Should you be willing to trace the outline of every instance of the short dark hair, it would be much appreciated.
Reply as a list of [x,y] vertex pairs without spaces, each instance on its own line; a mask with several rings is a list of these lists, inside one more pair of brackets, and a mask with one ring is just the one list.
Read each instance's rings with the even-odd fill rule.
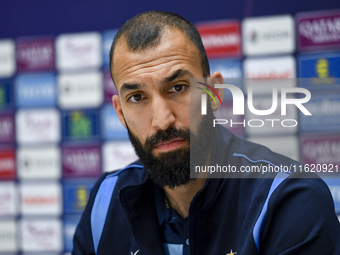
[[160,43],[160,39],[166,27],[167,28],[176,28],[183,32],[194,44],[197,48],[200,54],[203,77],[208,77],[210,73],[209,65],[206,53],[199,33],[193,24],[177,14],[160,11],[149,11],[137,15],[124,23],[115,36],[110,51],[110,68],[112,79],[113,79],[112,69],[113,54],[117,41],[124,35],[127,42],[128,49],[132,51],[142,51],[151,47],[155,47]]

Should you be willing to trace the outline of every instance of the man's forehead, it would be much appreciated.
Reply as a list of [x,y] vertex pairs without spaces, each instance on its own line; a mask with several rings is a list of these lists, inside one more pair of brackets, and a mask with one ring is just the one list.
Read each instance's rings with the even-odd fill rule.
[[186,50],[190,49],[191,51],[195,51],[195,53],[199,53],[197,48],[184,32],[176,28],[165,28],[163,32],[160,33],[160,38],[157,39],[159,43],[148,46],[141,50],[138,48],[135,50],[129,49],[126,35],[122,35],[117,42],[114,52],[113,65],[115,65],[120,60],[117,56],[123,57],[127,55],[156,55],[160,53],[164,49],[181,50]]
[[151,66],[149,67],[157,66],[157,63],[166,62],[166,59],[180,59],[187,62],[200,63],[199,51],[192,41],[181,31],[178,29],[166,29],[162,34],[160,41],[156,46],[149,47],[141,51],[137,49],[136,51],[131,51],[128,47],[127,39],[124,35],[118,40],[114,51],[113,58],[112,70],[114,78],[117,83],[120,83],[119,80],[128,70],[132,72],[141,68]]
[[[144,41],[143,49],[138,48],[134,49],[129,49],[132,52],[140,52],[140,51],[153,49],[157,47],[161,44],[174,43],[176,38],[180,38],[189,41],[191,44],[192,42],[186,34],[185,31],[183,31],[178,28],[165,26],[159,33],[159,37],[155,38],[153,42],[148,43],[144,42],[150,40],[147,38],[141,39],[139,40]],[[119,44],[121,46],[119,47],[125,46],[124,48],[128,49],[128,44],[129,45],[128,41],[127,36],[129,35],[123,34],[122,34],[120,38],[118,40],[116,44],[116,49]],[[131,43],[130,45],[136,45],[136,43]]]

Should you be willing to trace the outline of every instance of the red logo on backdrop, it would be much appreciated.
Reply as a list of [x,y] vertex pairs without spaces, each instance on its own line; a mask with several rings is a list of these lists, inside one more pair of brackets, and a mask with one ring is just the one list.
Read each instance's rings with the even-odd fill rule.
[[222,22],[205,23],[201,23],[196,26],[202,38],[203,44],[205,48],[208,58],[213,57],[239,56],[241,55],[241,41],[240,26],[239,22],[235,21],[220,21]]
[[9,151],[0,151],[0,179],[14,179],[15,177],[15,152],[11,150],[7,150]]

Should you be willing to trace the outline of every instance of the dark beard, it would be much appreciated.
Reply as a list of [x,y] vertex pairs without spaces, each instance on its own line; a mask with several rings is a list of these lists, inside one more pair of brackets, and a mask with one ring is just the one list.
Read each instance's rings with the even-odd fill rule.
[[[188,128],[184,127],[180,128],[170,127],[165,130],[159,130],[153,135],[147,138],[144,146],[135,135],[131,131],[126,123],[127,128],[131,143],[134,147],[136,153],[144,165],[145,170],[152,181],[160,187],[168,187],[171,189],[182,185],[186,185],[195,180],[195,176],[190,177],[190,162],[195,162],[195,165],[204,165],[207,161],[212,147],[215,130],[212,126],[213,120],[212,108],[208,107],[208,113],[206,116],[202,116],[202,120],[199,126],[197,136],[191,132]],[[161,153],[156,157],[151,151],[160,143],[169,141],[177,138],[181,138],[189,143],[190,143],[190,148],[179,148],[168,152]]]

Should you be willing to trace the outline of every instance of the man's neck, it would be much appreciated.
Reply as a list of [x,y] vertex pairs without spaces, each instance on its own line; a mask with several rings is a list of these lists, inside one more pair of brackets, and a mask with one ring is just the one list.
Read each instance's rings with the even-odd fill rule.
[[163,188],[165,195],[169,202],[171,207],[177,211],[182,218],[186,218],[189,214],[190,203],[197,192],[203,188],[207,179],[205,178],[198,178],[186,185],[184,185],[171,189],[169,187],[165,187]]

